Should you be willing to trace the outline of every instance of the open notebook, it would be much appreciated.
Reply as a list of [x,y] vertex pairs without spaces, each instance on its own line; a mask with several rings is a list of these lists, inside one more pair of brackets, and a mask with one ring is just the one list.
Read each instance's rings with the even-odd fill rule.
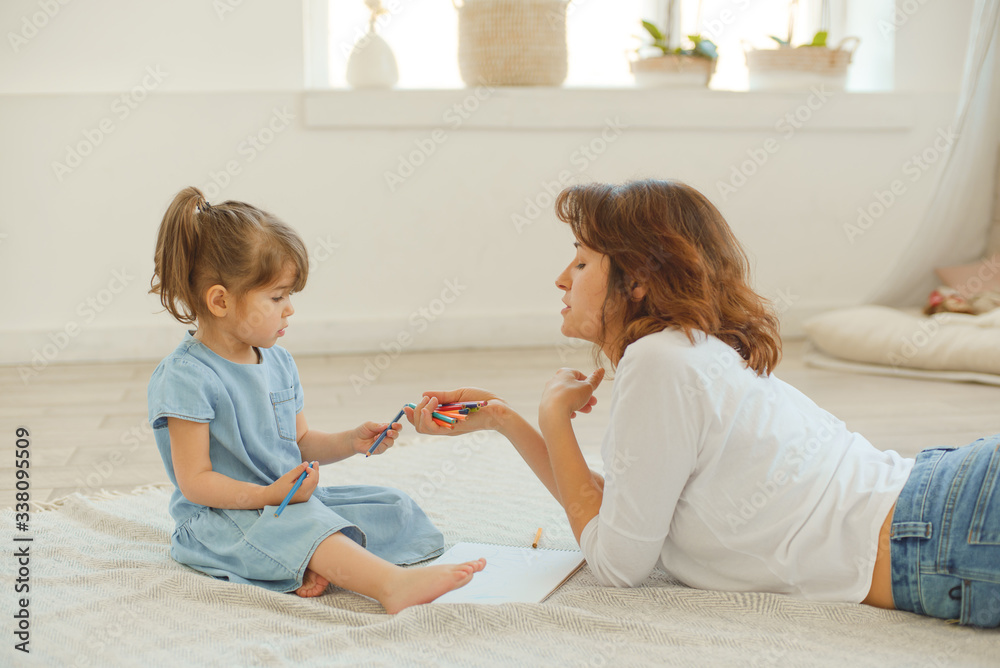
[[537,603],[542,601],[569,578],[585,562],[582,553],[577,550],[559,550],[463,542],[453,546],[432,563],[459,563],[484,557],[488,563],[484,570],[476,574],[469,584],[440,596],[434,603],[476,603],[493,604],[517,602]]

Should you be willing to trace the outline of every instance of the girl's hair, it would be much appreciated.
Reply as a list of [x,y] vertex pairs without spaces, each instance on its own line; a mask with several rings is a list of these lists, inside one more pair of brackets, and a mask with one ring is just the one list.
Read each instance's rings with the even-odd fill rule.
[[222,285],[239,299],[250,291],[273,284],[288,264],[292,264],[297,272],[292,292],[302,291],[308,276],[308,256],[304,243],[295,231],[276,217],[247,203],[232,201],[210,206],[199,189],[189,186],[175,196],[160,224],[154,258],[155,266],[150,293],[158,294],[165,309],[180,322],[191,324],[208,313],[204,298],[206,292],[212,285]]
[[[759,376],[771,373],[782,355],[778,321],[769,304],[749,286],[748,258],[723,217],[705,196],[687,185],[675,181],[641,180],[618,185],[591,184],[568,187],[559,194],[555,207],[558,218],[569,224],[579,243],[608,257],[610,262],[607,289],[595,351],[597,356],[606,343],[609,321],[622,333],[621,340],[612,343],[612,362],[617,365],[627,346],[644,336],[671,327],[682,330],[694,344],[693,329],[712,335],[734,348]],[[637,300],[632,297],[636,282],[647,289],[644,297]]]

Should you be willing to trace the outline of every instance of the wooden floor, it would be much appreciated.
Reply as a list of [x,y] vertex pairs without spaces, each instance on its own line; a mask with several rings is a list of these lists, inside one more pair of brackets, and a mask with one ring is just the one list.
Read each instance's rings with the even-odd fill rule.
[[[15,430],[22,426],[30,430],[31,499],[46,502],[74,492],[89,494],[103,489],[127,492],[140,485],[167,481],[146,417],[146,385],[156,362],[137,363],[50,366],[26,383],[22,382],[15,367],[0,367],[0,436],[6,456],[0,467],[0,507],[11,508],[15,500]],[[352,428],[364,420],[388,421],[403,403],[417,400],[422,391],[469,385],[484,387],[504,397],[534,422],[541,389],[554,370],[561,366],[592,369],[588,346],[571,350],[548,348],[406,354],[392,361],[369,386],[354,387],[349,378],[364,373],[368,355],[298,357],[297,361],[306,395],[306,414],[312,427],[330,431]],[[803,365],[801,341],[789,341],[775,375],[792,384],[882,449],[893,449],[907,456],[934,445],[959,445],[1000,431],[1000,387],[858,375],[811,368]],[[607,381],[598,391],[599,405],[593,414],[576,418],[577,432],[588,458],[596,462],[600,438],[604,428],[611,383]],[[404,429],[403,442],[412,431]]]

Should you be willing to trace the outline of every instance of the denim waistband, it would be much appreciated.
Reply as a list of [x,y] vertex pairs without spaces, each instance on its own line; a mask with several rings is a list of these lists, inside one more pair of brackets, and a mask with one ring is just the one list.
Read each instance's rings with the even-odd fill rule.
[[[938,448],[918,452],[913,469],[896,502],[890,529],[892,589],[894,605],[898,609],[924,614],[920,601],[919,586],[920,550],[933,536],[933,527],[931,522],[925,520],[924,513],[928,489],[933,479],[934,472],[943,457],[950,449]],[[919,540],[902,540],[907,538],[914,538]]]

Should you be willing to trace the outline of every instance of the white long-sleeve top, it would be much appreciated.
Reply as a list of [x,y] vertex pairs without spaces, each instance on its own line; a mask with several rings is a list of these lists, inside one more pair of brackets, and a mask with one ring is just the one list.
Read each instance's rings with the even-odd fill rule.
[[891,451],[882,452],[776,375],[760,376],[747,367],[737,352],[717,338],[697,332],[694,346],[680,330],[666,329],[629,344],[616,370],[610,408],[611,418],[602,446],[606,482],[600,512],[583,529],[580,544],[589,566],[602,584],[635,587],[658,566],[689,586],[703,589],[784,593],[813,600],[861,602],[870,590],[880,528],[909,475],[914,462]]

